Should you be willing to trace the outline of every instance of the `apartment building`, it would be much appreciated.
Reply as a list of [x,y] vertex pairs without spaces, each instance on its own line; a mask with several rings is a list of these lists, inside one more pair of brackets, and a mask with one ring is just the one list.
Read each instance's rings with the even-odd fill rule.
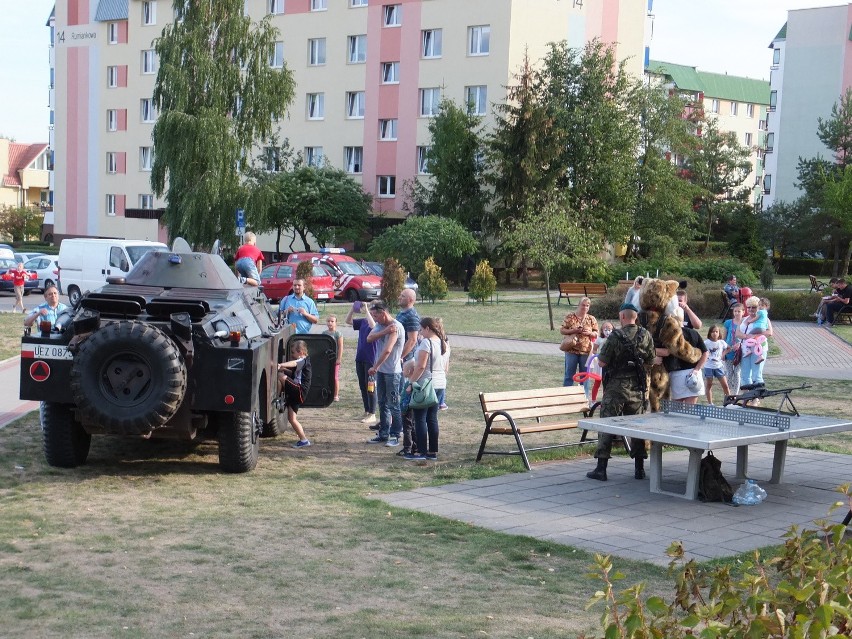
[[745,183],[753,189],[752,204],[759,205],[762,194],[761,186],[764,169],[766,115],[770,104],[770,87],[767,81],[701,71],[694,67],[659,61],[650,60],[645,71],[651,77],[662,81],[667,89],[676,91],[687,99],[689,108],[694,108],[702,102],[706,116],[716,118],[721,132],[734,132],[739,143],[751,150],[752,170]]
[[4,138],[0,138],[0,206],[21,207],[38,206],[48,209],[50,200],[49,187],[50,152],[47,143],[26,144],[13,142]]
[[[297,94],[286,119],[280,122],[280,134],[310,163],[328,163],[346,171],[374,195],[374,212],[391,217],[402,215],[404,182],[426,178],[424,156],[429,141],[428,124],[443,96],[466,105],[482,117],[486,128],[492,124],[492,104],[501,102],[525,54],[539,60],[550,41],[566,40],[577,48],[594,38],[615,44],[618,58],[626,60],[637,77],[642,71],[646,10],[638,0],[365,0],[245,0],[245,11],[254,21],[270,15],[280,34],[270,57],[271,66],[287,65],[294,73]],[[84,235],[163,239],[167,234],[158,222],[164,203],[152,195],[149,180],[153,152],[151,133],[157,116],[151,101],[158,65],[152,42],[173,18],[172,3],[166,0],[62,0],[56,4],[54,46],[55,71],[56,237]],[[246,222],[251,226],[251,211],[246,211]]]

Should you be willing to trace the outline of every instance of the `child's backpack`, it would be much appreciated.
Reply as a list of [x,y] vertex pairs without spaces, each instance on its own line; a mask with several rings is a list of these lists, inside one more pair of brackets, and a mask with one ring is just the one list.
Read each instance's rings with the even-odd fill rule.
[[728,482],[721,473],[721,462],[713,455],[712,451],[708,451],[707,455],[700,461],[698,488],[698,497],[701,501],[708,502],[712,502],[719,501],[727,503],[731,503],[734,491]]

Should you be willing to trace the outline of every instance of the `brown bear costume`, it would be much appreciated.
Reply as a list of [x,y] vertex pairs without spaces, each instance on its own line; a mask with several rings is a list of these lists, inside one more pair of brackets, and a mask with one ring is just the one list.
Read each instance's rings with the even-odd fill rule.
[[[642,312],[639,323],[649,331],[653,339],[655,347],[668,349],[669,354],[693,364],[701,358],[701,351],[688,343],[683,336],[681,311],[677,303],[676,292],[678,288],[678,281],[645,278],[641,288],[639,300]],[[660,400],[669,397],[670,382],[668,373],[662,364],[654,364],[650,370],[649,400],[651,412],[659,412]]]

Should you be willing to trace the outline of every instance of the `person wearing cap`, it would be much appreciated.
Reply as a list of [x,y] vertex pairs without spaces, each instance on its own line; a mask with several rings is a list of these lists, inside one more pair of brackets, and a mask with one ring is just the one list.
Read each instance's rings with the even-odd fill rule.
[[[600,409],[600,417],[638,414],[644,411],[648,384],[647,375],[656,355],[653,340],[648,330],[636,324],[640,308],[630,303],[623,303],[619,311],[621,328],[615,329],[605,342],[598,356],[598,361],[604,372],[603,396]],[[594,455],[597,460],[597,467],[586,474],[588,478],[603,481],[607,480],[607,469],[612,447],[613,435],[599,432],[597,448]],[[634,458],[635,479],[644,479],[645,440],[631,438],[631,454]]]

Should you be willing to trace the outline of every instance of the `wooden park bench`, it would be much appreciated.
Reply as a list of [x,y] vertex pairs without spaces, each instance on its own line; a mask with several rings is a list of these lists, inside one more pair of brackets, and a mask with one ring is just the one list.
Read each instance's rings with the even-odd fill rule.
[[808,275],[811,287],[809,292],[820,292],[826,287],[826,283],[819,280],[813,275]]
[[[583,430],[580,441],[525,448],[521,435],[579,428],[577,419],[593,417],[594,407],[590,408],[582,386],[576,386],[483,393],[479,394],[485,425],[485,429],[476,461],[480,461],[485,454],[498,455],[520,455],[527,470],[531,469],[526,452],[584,444],[588,442],[587,430]],[[486,444],[490,435],[510,435],[514,437],[518,451],[492,450],[486,451]]]
[[571,304],[569,295],[590,297],[605,295],[607,292],[607,285],[604,283],[567,283],[559,283],[559,296],[557,302],[558,305],[562,298],[566,298],[568,304]]

